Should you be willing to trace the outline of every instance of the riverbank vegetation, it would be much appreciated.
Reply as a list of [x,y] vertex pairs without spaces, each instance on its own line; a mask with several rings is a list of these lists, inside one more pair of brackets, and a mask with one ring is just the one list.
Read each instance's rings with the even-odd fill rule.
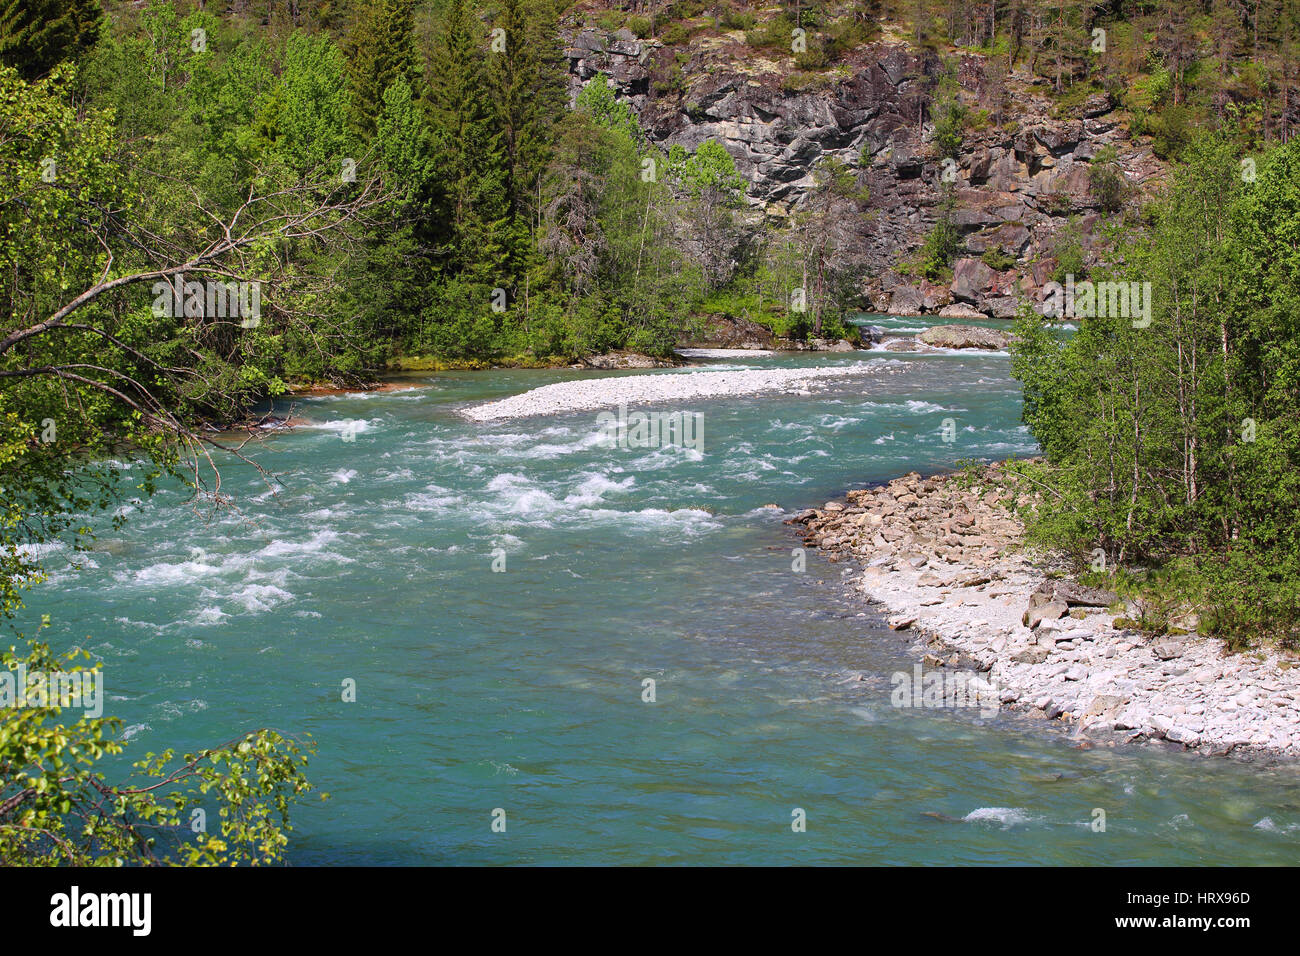
[[1295,141],[1250,153],[1227,131],[1193,141],[1168,190],[1148,210],[1143,232],[1126,240],[1105,280],[1152,284],[1150,321],[1117,315],[1080,318],[1078,331],[1065,342],[1049,333],[1042,319],[1029,314],[1018,324],[1012,369],[1024,386],[1026,420],[1050,465],[1036,477],[1051,489],[1030,532],[1039,540],[1070,550],[1081,567],[1173,613],[1192,610],[1206,629],[1241,645],[1267,637],[1293,648],[1300,643],[1300,398],[1300,144]]

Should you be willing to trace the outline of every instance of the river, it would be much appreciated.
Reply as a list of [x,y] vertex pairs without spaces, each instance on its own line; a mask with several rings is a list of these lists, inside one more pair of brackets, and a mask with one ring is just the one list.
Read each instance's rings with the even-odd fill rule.
[[[909,645],[839,587],[846,569],[811,551],[797,572],[785,516],[858,486],[971,458],[1031,454],[1006,355],[854,353],[750,357],[708,363],[721,368],[893,362],[893,374],[835,379],[811,393],[682,403],[703,415],[703,448],[609,449],[597,445],[595,412],[474,425],[457,408],[588,373],[568,369],[424,375],[417,390],[298,400],[295,410],[314,424],[269,439],[256,456],[282,483],[273,487],[248,466],[226,462],[223,490],[237,496],[242,513],[196,514],[178,488],[166,487],[118,532],[107,532],[79,571],[51,553],[52,578],[29,597],[32,612],[52,615],[46,638],[57,646],[82,645],[103,661],[109,713],[124,718],[134,760],[149,750],[203,748],[259,726],[313,735],[320,751],[308,774],[331,798],[298,806],[289,859],[294,864],[757,863],[969,864],[1294,863],[1300,833],[1300,801],[1293,768],[1271,769],[1141,747],[1080,749],[1064,727],[1020,715],[891,708],[889,673],[912,668]],[[506,832],[491,830],[495,808],[505,810]],[[942,419],[954,419],[956,441],[943,441]],[[356,681],[356,702],[342,701],[346,679]],[[806,815],[806,833],[791,829],[796,810]],[[646,678],[654,680],[654,703],[642,700]]]

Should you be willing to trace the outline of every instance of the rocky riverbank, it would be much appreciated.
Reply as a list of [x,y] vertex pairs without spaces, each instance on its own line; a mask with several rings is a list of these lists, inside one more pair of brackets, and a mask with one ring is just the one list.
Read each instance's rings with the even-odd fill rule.
[[975,474],[924,478],[914,472],[878,488],[848,492],[844,499],[794,516],[788,522],[802,529],[805,544],[827,551],[831,561],[858,560],[865,566],[853,579],[855,590],[887,610],[889,626],[914,643],[925,667],[977,673],[982,685],[995,687],[1002,705],[1067,722],[1077,737],[1107,742],[1158,741],[1209,755],[1300,757],[1300,667],[1274,652],[1228,654],[1222,641],[1195,634],[1196,617],[1187,616],[1188,634],[1152,637],[1131,628],[1132,610],[1112,592],[1078,586],[1051,557],[1026,551],[1018,508],[1034,504],[1036,492],[997,464]]

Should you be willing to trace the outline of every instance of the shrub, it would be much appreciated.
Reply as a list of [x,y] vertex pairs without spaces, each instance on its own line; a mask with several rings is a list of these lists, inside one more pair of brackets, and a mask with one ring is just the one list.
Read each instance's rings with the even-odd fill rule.
[[986,250],[980,258],[985,264],[996,271],[1004,271],[1014,266],[1018,262],[1016,258],[1005,253],[999,245]]
[[923,277],[933,280],[945,274],[959,249],[959,235],[952,223],[945,217],[937,221],[919,251],[917,262],[917,270]]
[[1057,264],[1051,278],[1058,283],[1065,283],[1067,275],[1074,275],[1076,282],[1086,278],[1087,272],[1084,261],[1082,238],[1076,226],[1072,223],[1061,230],[1055,238],[1052,248],[1052,255]]
[[666,45],[681,45],[689,42],[689,32],[683,24],[675,22],[669,25],[661,34],[661,38]]
[[1089,192],[1105,212],[1116,212],[1122,207],[1127,185],[1118,165],[1117,151],[1113,145],[1107,145],[1098,151],[1089,168]]
[[756,22],[755,14],[747,10],[735,10],[729,8],[722,16],[720,21],[723,28],[729,30],[738,30],[747,31],[752,29]]
[[1192,138],[1191,115],[1189,108],[1180,105],[1168,107],[1149,122],[1150,133],[1153,137],[1153,149],[1157,156],[1166,160],[1179,160]]

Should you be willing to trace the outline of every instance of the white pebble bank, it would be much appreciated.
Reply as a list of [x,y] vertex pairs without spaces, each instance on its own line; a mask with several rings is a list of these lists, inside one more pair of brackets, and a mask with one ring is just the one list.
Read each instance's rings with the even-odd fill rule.
[[799,392],[821,380],[841,377],[885,374],[893,369],[880,362],[860,362],[852,365],[805,368],[699,371],[600,377],[550,384],[513,396],[464,409],[465,416],[476,421],[497,420],[649,403],[678,403],[693,399],[748,395],[766,392]]

